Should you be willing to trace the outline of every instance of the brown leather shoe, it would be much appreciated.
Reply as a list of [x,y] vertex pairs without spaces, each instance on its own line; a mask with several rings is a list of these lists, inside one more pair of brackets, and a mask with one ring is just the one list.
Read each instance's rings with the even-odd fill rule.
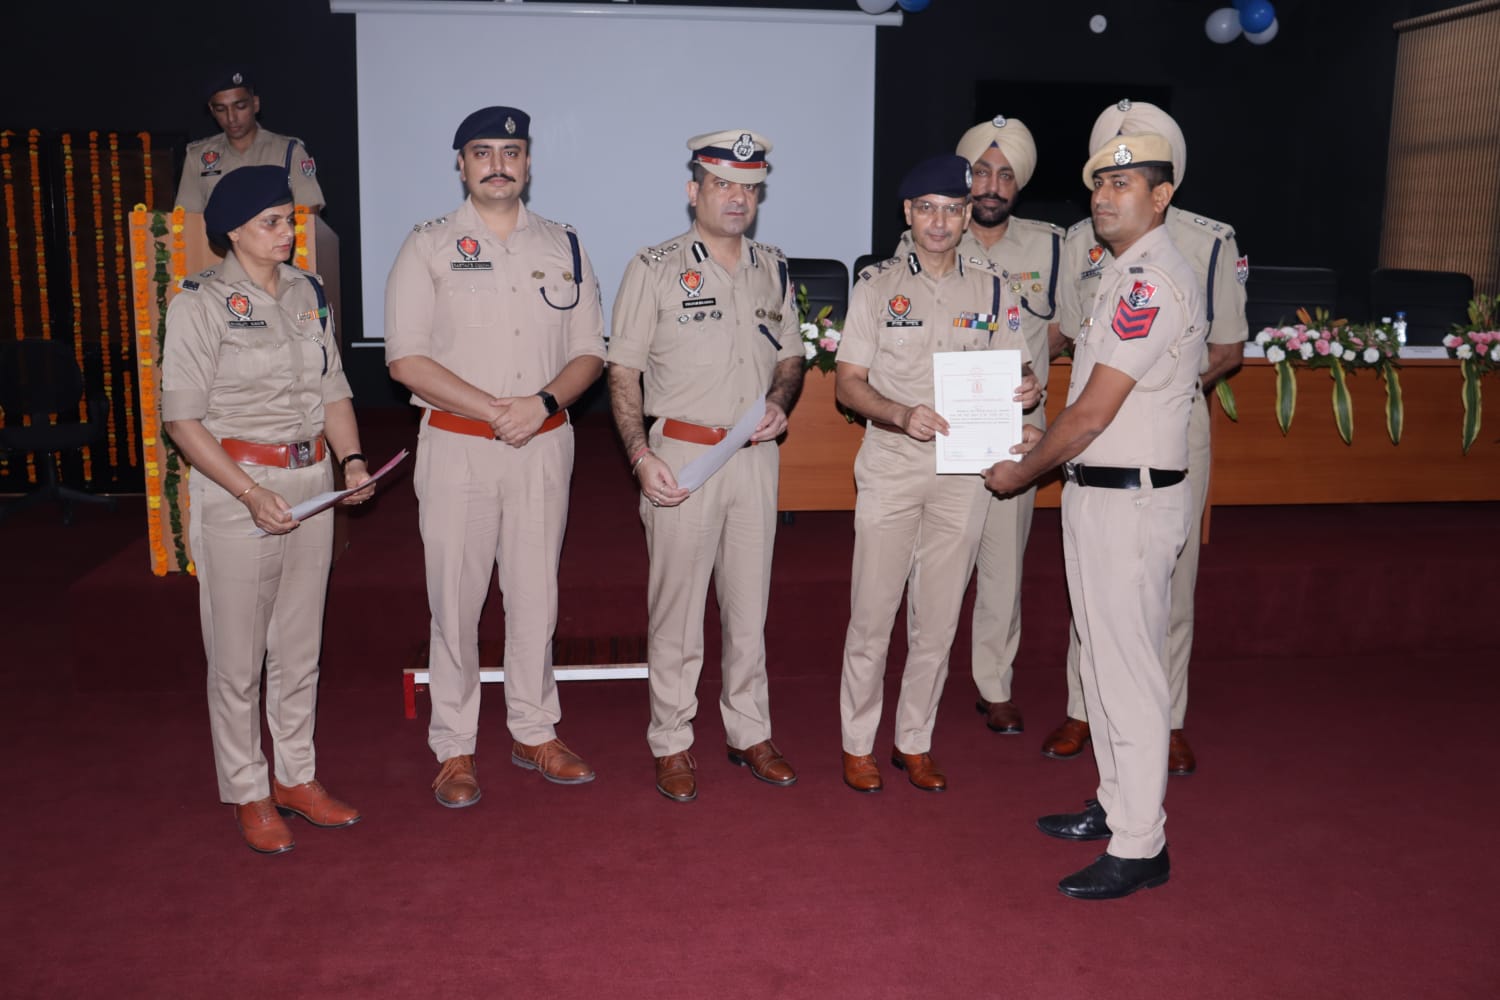
[[906,754],[894,749],[891,761],[896,768],[907,771],[909,782],[914,786],[925,791],[939,792],[945,790],[947,786],[946,778],[932,759],[930,753]]
[[1068,718],[1047,737],[1042,746],[1041,751],[1044,755],[1056,759],[1067,759],[1077,756],[1090,742],[1090,728],[1088,722]]
[[279,812],[284,816],[296,814],[317,827],[334,828],[350,826],[360,821],[361,815],[358,810],[330,796],[319,782],[315,780],[295,786],[285,786],[273,778],[272,791]]
[[518,766],[539,771],[547,781],[562,784],[580,784],[590,782],[595,779],[595,771],[559,739],[554,738],[540,745],[526,745],[514,740],[510,759]]
[[1170,735],[1168,769],[1169,775],[1184,776],[1193,774],[1196,769],[1196,760],[1194,752],[1188,742],[1182,729],[1172,729]]
[[686,750],[666,756],[656,758],[656,787],[661,794],[670,799],[680,802],[692,802],[696,797],[697,793],[695,776],[696,762],[691,753]]
[[450,758],[442,762],[440,770],[432,785],[435,797],[441,805],[451,808],[465,808],[478,802],[482,794],[478,783],[474,756],[470,753]]
[[291,851],[295,844],[289,828],[277,812],[273,798],[269,797],[234,806],[236,822],[248,846],[254,851],[264,854],[279,854]]
[[982,698],[975,704],[978,712],[985,715],[987,727],[992,731],[1007,735],[1020,734],[1025,730],[1021,712],[1012,701],[990,702]]
[[730,762],[742,767],[748,767],[756,778],[764,782],[785,787],[796,783],[797,777],[793,768],[769,738],[744,750],[727,747],[727,755]]
[[871,793],[880,791],[884,784],[874,754],[855,755],[844,752],[842,756],[843,764],[843,779],[846,785],[858,792]]

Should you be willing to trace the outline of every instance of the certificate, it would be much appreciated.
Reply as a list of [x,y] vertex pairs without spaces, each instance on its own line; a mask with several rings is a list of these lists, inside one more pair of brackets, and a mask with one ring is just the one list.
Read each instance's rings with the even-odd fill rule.
[[936,472],[940,474],[977,474],[1000,461],[1020,460],[1008,450],[1022,440],[1022,404],[1013,398],[1022,380],[1022,353],[1017,349],[938,353],[933,354],[935,410],[949,422],[949,434],[936,436]]
[[766,413],[766,399],[762,393],[740,417],[734,426],[728,430],[725,437],[707,450],[686,463],[674,475],[680,488],[693,492],[700,488],[710,477],[726,464],[735,453],[748,442]]
[[[325,492],[317,495],[292,507],[289,512],[295,522],[299,523],[332,506],[342,499],[354,493],[372,486],[384,477],[409,455],[409,450],[404,448],[376,472],[372,474],[369,480],[357,487]],[[249,532],[252,537],[264,536],[268,533],[257,526]]]

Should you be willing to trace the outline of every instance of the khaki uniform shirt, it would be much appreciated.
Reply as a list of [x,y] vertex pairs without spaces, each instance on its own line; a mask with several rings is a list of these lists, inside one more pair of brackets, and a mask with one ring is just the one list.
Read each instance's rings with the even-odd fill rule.
[[868,368],[869,385],[886,398],[906,406],[935,404],[932,353],[973,350],[1020,349],[1024,365],[1033,359],[1021,330],[1022,306],[1005,273],[986,261],[977,264],[963,255],[957,256],[955,268],[938,279],[924,273],[915,252],[866,267],[855,284],[836,360]]
[[[211,192],[222,176],[239,167],[266,165],[288,166],[288,179],[295,203],[315,211],[325,205],[324,196],[316,179],[316,164],[300,140],[280,135],[259,127],[249,147],[243,154],[234,148],[224,133],[188,144],[184,168],[175,203],[188,212],[203,212]],[[288,165],[288,149],[292,154]]]
[[613,309],[609,362],[644,372],[644,413],[714,427],[732,426],[756,398],[769,389],[778,362],[803,355],[793,289],[786,272],[786,258],[778,248],[743,238],[737,268],[728,273],[711,257],[696,228],[657,246],[643,248],[627,265]]
[[[1164,227],[1176,247],[1192,268],[1205,298],[1209,343],[1222,344],[1244,343],[1249,333],[1245,310],[1248,261],[1238,250],[1233,229],[1227,225],[1169,206]],[[1058,301],[1058,317],[1063,335],[1073,338],[1091,307],[1098,278],[1113,257],[1096,239],[1090,220],[1084,219],[1070,228],[1064,243]],[[1206,353],[1202,365],[1207,368]]]
[[[550,382],[575,357],[605,355],[600,291],[592,266],[580,245],[576,264],[568,227],[520,208],[510,239],[502,241],[492,233],[468,200],[453,214],[418,225],[406,238],[388,277],[385,299],[385,347],[387,364],[408,356],[426,356],[495,398],[532,395]],[[411,403],[431,409],[431,404],[414,394]]]
[[1072,406],[1084,389],[1095,365],[1107,365],[1137,380],[1112,422],[1076,457],[1079,464],[1176,470],[1188,468],[1188,423],[1196,391],[1197,377],[1206,351],[1203,330],[1206,323],[1205,299],[1193,268],[1175,246],[1165,225],[1153,229],[1130,247],[1121,258],[1108,261],[1101,270],[1089,313],[1077,335],[1067,403]]
[[353,396],[342,368],[331,314],[325,330],[312,282],[320,279],[289,265],[279,265],[275,297],[255,284],[232,253],[220,265],[181,282],[182,291],[169,304],[161,365],[163,421],[198,419],[214,437],[277,444],[308,440],[323,431],[325,404]]

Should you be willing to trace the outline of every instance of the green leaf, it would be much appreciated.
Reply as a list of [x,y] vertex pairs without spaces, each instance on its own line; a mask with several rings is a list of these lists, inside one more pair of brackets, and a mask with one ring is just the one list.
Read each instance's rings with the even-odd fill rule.
[[1234,392],[1227,380],[1222,379],[1215,385],[1215,391],[1218,401],[1226,416],[1232,421],[1238,422],[1237,404]]
[[1404,405],[1398,369],[1387,360],[1380,369],[1386,385],[1386,421],[1388,433],[1393,444],[1399,445],[1404,427]]
[[1286,361],[1277,363],[1276,398],[1276,418],[1284,437],[1288,432],[1294,415],[1297,393],[1297,387],[1294,372],[1290,363]]
[[1464,381],[1463,390],[1464,416],[1462,436],[1462,447],[1465,455],[1476,439],[1480,429],[1482,402],[1479,365],[1473,357],[1462,361],[1461,366]]
[[1346,380],[1346,373],[1341,361],[1335,360],[1331,367],[1331,376],[1333,380],[1332,403],[1336,426],[1342,439],[1347,444],[1352,443],[1352,405]]

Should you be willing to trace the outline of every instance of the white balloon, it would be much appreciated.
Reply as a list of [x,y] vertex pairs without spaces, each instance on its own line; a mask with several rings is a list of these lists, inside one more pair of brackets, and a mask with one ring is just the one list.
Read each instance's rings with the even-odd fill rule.
[[1205,21],[1205,31],[1208,38],[1216,44],[1225,44],[1231,42],[1242,33],[1238,11],[1232,7],[1223,7],[1213,11]]
[[884,12],[895,6],[896,0],[857,0],[857,4],[862,11],[871,14],[876,14]]
[[1106,30],[1108,22],[1106,17],[1101,14],[1094,14],[1089,21],[1089,26],[1092,32],[1098,34],[1102,33]]
[[1267,28],[1260,32],[1255,33],[1245,32],[1246,39],[1253,44],[1260,45],[1266,44],[1276,37],[1279,29],[1279,22],[1276,18],[1271,23]]

